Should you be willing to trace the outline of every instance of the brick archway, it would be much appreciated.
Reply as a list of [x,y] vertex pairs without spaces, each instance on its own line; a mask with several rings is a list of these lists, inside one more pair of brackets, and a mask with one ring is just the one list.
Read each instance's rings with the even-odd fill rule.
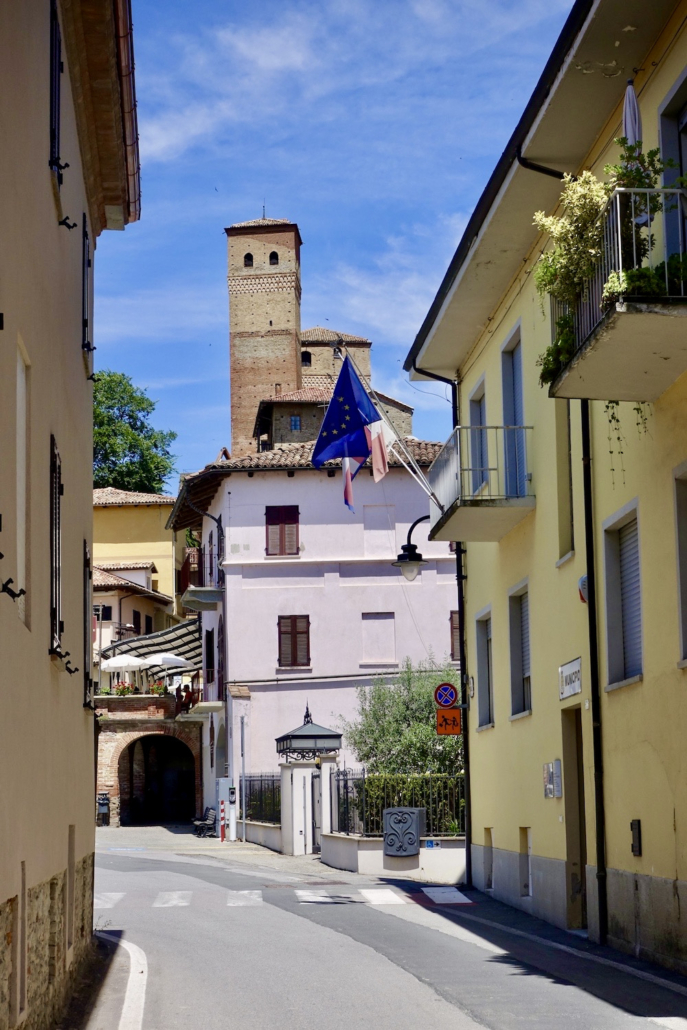
[[110,799],[110,826],[120,826],[121,802],[120,759],[127,748],[142,738],[158,735],[175,738],[187,746],[193,756],[194,768],[195,806],[196,815],[202,814],[202,787],[201,724],[187,721],[182,723],[175,721],[173,707],[168,711],[170,705],[167,698],[155,698],[146,711],[142,707],[142,703],[153,699],[142,697],[97,697],[99,715],[98,758],[98,792],[108,792]]

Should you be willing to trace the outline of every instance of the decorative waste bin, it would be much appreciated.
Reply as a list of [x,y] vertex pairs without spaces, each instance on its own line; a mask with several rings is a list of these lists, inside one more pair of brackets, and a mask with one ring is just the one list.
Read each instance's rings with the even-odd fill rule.
[[419,854],[421,837],[425,835],[426,821],[426,808],[392,808],[383,810],[384,844],[384,856],[403,857],[413,856]]
[[96,825],[101,826],[110,824],[110,801],[109,792],[99,792],[97,796],[97,810]]

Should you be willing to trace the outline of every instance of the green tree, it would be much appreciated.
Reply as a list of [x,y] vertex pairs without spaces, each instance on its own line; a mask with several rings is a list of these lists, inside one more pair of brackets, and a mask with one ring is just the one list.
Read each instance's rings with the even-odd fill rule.
[[430,662],[413,665],[407,658],[398,676],[393,682],[381,680],[368,687],[357,687],[358,718],[344,724],[344,734],[348,744],[370,773],[440,773],[455,774],[463,770],[462,738],[457,736],[438,736],[436,732],[436,707],[433,696],[436,686],[443,682],[451,682],[458,687],[459,676],[452,666],[441,668]]
[[155,493],[162,493],[164,482],[174,470],[174,458],[168,447],[176,438],[176,432],[156,430],[149,422],[157,404],[148,397],[145,391],[134,386],[130,377],[122,373],[107,370],[97,373],[94,391],[94,486]]

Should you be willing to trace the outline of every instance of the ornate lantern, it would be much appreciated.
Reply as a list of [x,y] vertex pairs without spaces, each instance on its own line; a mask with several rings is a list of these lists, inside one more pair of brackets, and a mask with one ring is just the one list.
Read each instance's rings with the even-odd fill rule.
[[305,761],[313,760],[322,755],[333,753],[341,749],[342,743],[341,734],[313,723],[307,704],[303,725],[296,729],[276,739],[276,749],[278,754],[284,757]]

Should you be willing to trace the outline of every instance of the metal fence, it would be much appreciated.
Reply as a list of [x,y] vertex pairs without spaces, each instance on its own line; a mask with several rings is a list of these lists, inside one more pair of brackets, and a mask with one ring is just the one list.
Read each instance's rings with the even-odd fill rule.
[[463,775],[430,774],[426,775],[398,774],[367,774],[363,771],[331,770],[331,819],[333,832],[369,836],[383,836],[383,812],[385,808],[400,807],[422,807],[426,809],[426,832],[428,836],[457,836],[465,833],[465,796]]
[[[255,821],[273,823],[279,825],[281,821],[281,778],[279,774],[245,776],[246,819]],[[239,818],[243,818],[242,800],[243,796],[243,790],[239,789]],[[243,787],[243,780],[239,786]]]

